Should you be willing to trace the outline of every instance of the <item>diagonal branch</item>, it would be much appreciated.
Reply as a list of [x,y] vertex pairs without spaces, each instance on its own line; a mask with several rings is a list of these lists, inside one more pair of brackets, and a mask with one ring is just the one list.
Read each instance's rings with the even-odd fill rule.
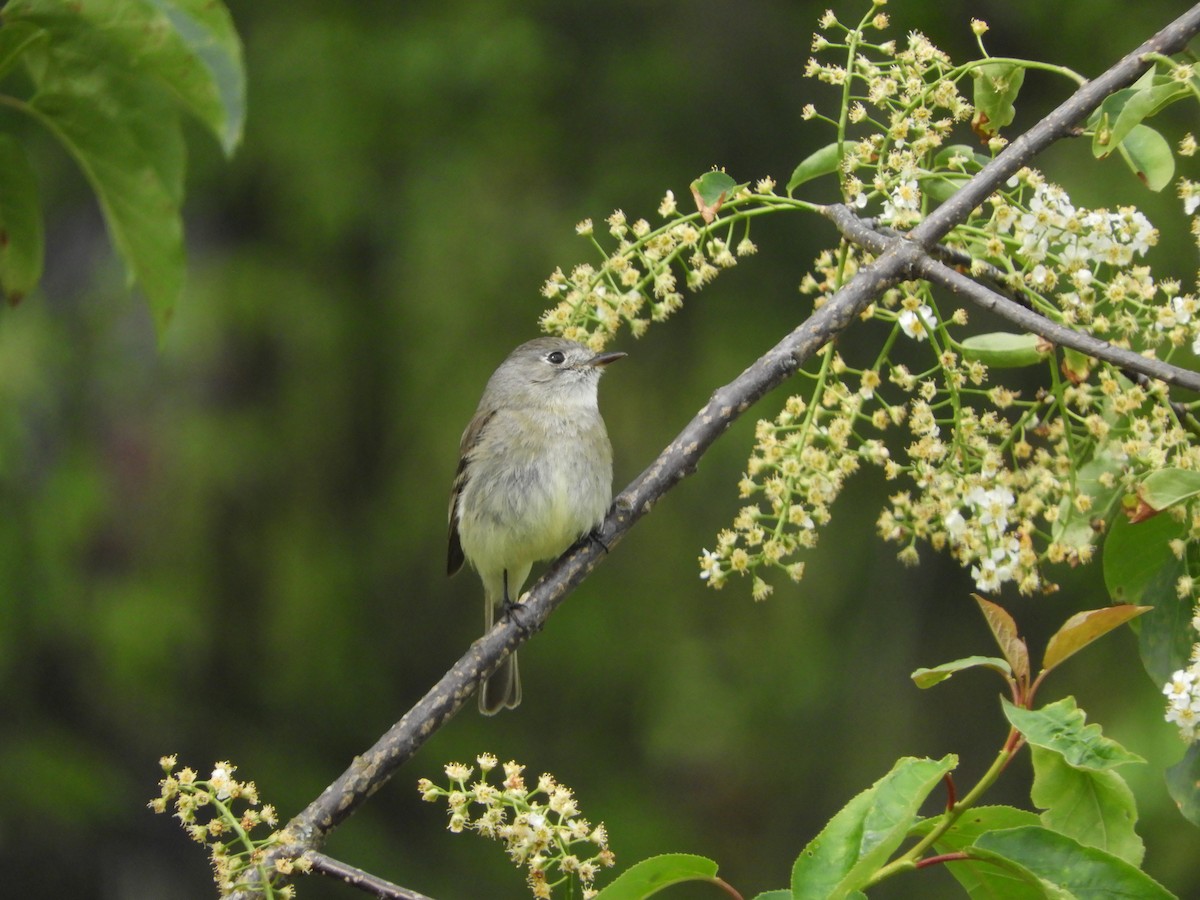
[[[1147,66],[1147,54],[1176,54],[1200,31],[1200,9],[1197,5],[1077,92],[1012,144],[910,233],[909,240],[893,243],[810,317],[731,382],[717,389],[699,412],[639,477],[617,496],[599,532],[600,541],[581,541],[553,564],[531,590],[519,623],[509,616],[476,642],[409,712],[286,826],[292,842],[274,851],[274,856],[297,856],[322,845],[329,833],[372,796],[417,749],[462,707],[481,679],[495,670],[504,656],[530,637],[604,556],[674,485],[695,471],[706,450],[754,403],[793,374],[823,346],[852,323],[861,311],[884,291],[905,278],[923,258],[923,248],[932,247],[1000,185],[1044,149],[1066,135],[1112,92],[1132,83]],[[261,894],[249,889],[233,896],[244,900]]]
[[[941,285],[954,293],[998,314],[1026,330],[1045,338],[1052,343],[1072,348],[1125,369],[1180,387],[1200,392],[1200,373],[1172,365],[1151,356],[1145,356],[1058,323],[987,287],[922,251],[916,256],[909,274]],[[844,205],[835,205],[824,208],[824,214],[834,222],[846,238],[877,255],[906,238],[888,236],[873,229],[864,221],[858,218]]]
[[316,850],[306,852],[305,857],[312,871],[337,879],[350,886],[383,900],[432,900],[424,895],[388,882],[369,873],[340,861]]

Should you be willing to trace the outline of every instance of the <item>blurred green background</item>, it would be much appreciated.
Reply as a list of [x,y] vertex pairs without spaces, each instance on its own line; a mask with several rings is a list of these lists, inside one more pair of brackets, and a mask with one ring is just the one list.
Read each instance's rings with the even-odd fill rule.
[[[53,142],[31,131],[48,212],[48,266],[43,291],[0,313],[0,863],[4,896],[179,900],[213,896],[204,854],[168,819],[148,812],[163,752],[204,771],[226,757],[288,818],[399,718],[478,635],[479,584],[471,573],[444,578],[446,500],[459,436],[489,373],[515,344],[535,335],[542,279],[589,257],[574,222],[619,208],[650,217],[667,187],[686,198],[688,181],[716,163],[744,181],[770,174],[783,184],[797,160],[829,139],[799,113],[828,92],[801,75],[821,5],[770,0],[638,3],[241,0],[229,3],[246,45],[250,111],[245,143],[231,163],[194,127],[188,192],[189,288],[161,347],[142,301],[128,295],[87,184]],[[873,527],[890,486],[872,471],[851,483],[800,584],[756,605],[741,582],[714,594],[697,577],[696,557],[740,507],[735,492],[757,417],[774,415],[781,391],[740,422],[581,587],[523,653],[526,699],[518,712],[484,720],[471,707],[444,728],[328,845],[335,856],[437,898],[528,896],[497,845],[444,831],[444,809],[420,803],[414,782],[486,750],[571,784],[588,818],[606,821],[620,866],[666,850],[708,854],[745,896],[786,884],[793,856],[833,812],[903,755],[961,754],[960,785],[984,771],[1003,735],[994,680],[970,674],[923,694],[907,678],[914,668],[993,649],[963,573],[926,549],[919,569],[902,569]],[[833,230],[817,218],[779,217],[755,225],[760,252],[635,344],[601,387],[620,488],[640,472],[710,395],[808,313],[795,284]],[[1125,773],[1139,796],[1148,870],[1181,896],[1200,896],[1200,834],[1173,811],[1160,775],[1182,752],[1124,631],[1074,660],[1044,691],[1046,701],[1071,692],[1105,731],[1151,761]],[[1132,21],[1125,2],[911,2],[892,4],[893,38],[919,28],[960,61],[972,55],[971,16],[989,20],[991,52],[1058,61],[1093,76],[1182,9],[1180,2],[1145,0]],[[1163,229],[1179,228],[1178,201],[1149,194],[1116,163],[1094,164],[1084,143],[1056,147],[1041,163],[1082,204],[1138,202]],[[1107,603],[1097,568],[1059,573],[1065,589],[1054,597],[1002,597],[1036,649],[1071,612]],[[878,897],[957,897],[949,874],[933,870],[881,887]],[[1029,75],[1017,125],[1028,125],[1068,92],[1065,82]],[[1166,234],[1152,261],[1189,281],[1197,258],[1186,233]],[[1027,805],[1028,763],[1019,761],[993,799]],[[312,878],[299,883],[304,898],[355,897],[348,888]],[[877,342],[880,333],[860,325],[843,342]],[[1194,128],[1194,106],[1166,128]]]

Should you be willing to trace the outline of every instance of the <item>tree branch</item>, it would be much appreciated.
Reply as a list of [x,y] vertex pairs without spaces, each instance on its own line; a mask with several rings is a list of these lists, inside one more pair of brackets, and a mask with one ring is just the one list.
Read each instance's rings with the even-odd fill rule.
[[335,878],[348,885],[384,900],[432,900],[427,896],[393,884],[362,870],[347,864],[318,851],[310,850],[304,855],[311,865],[311,871]]
[[[1148,357],[1055,322],[1008,297],[979,283],[966,275],[921,252],[915,258],[909,274],[941,285],[954,293],[998,314],[1028,331],[1041,336],[1053,343],[1072,348],[1125,369],[1180,387],[1200,392],[1200,373],[1172,365],[1153,357]],[[857,217],[845,205],[825,207],[824,213],[848,239],[876,255],[907,238],[882,234]]]
[[[695,471],[702,456],[730,425],[768,391],[785,381],[833,337],[849,326],[867,305],[913,270],[924,254],[1008,178],[1048,146],[1072,131],[1108,94],[1132,83],[1147,66],[1146,54],[1170,54],[1180,51],[1200,29],[1199,4],[1081,89],[1013,143],[909,234],[909,240],[893,243],[804,322],[728,384],[716,390],[707,403],[645,471],[617,496],[598,534],[606,547],[614,548],[638,520],[681,480]],[[482,678],[496,670],[503,656],[525,641],[588,574],[606,552],[597,541],[582,541],[559,558],[531,588],[519,623],[509,616],[476,642],[420,701],[287,826],[295,841],[274,851],[273,856],[296,856],[319,847],[334,828],[373,795],[426,740],[462,707]],[[258,895],[252,890],[233,895],[242,900]]]

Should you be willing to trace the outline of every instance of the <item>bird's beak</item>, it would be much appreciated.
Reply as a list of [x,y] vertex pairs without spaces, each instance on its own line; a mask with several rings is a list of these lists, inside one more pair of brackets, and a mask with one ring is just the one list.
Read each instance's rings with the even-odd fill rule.
[[616,361],[628,355],[623,352],[617,352],[609,352],[597,354],[584,363],[585,366],[602,368]]

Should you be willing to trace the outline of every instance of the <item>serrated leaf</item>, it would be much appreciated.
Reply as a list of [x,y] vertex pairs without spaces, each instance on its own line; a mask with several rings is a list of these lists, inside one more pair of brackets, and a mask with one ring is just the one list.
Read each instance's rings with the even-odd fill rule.
[[1189,747],[1183,759],[1178,763],[1167,770],[1166,777],[1169,793],[1184,817],[1194,825],[1200,826],[1200,744],[1194,742]]
[[790,889],[778,889],[764,892],[755,896],[752,900],[792,900],[793,895]]
[[144,151],[131,128],[102,105],[65,92],[38,93],[29,105],[31,112],[56,134],[76,159],[97,194],[112,239],[131,274],[148,299],[160,336],[168,323],[183,286],[184,268],[181,216],[174,192],[163,181],[159,170]]
[[1029,744],[1060,754],[1071,766],[1104,771],[1130,762],[1146,762],[1143,758],[1127,750],[1111,739],[1103,736],[1101,727],[1097,724],[1086,724],[1086,715],[1076,704],[1073,697],[1069,696],[1035,710],[1021,708],[1002,697],[1001,701],[1004,713],[1010,724],[1020,732]]
[[[1013,864],[999,866],[992,862],[970,858],[949,863],[946,868],[973,900],[1043,900],[1047,895],[1036,878]],[[1032,812],[1011,807],[997,806],[986,806],[969,809],[935,842],[934,847],[939,854],[963,852],[972,846],[982,834],[997,830],[1039,824],[1039,818]],[[920,822],[911,832],[911,836],[920,837],[927,834],[942,821],[942,815]]]
[[1031,793],[1031,801],[1042,810],[1041,821],[1047,827],[1073,838],[1083,844],[1104,850],[1135,865],[1140,865],[1144,854],[1144,844],[1134,829],[1137,819],[1136,801],[1128,785],[1116,772],[1072,767],[1059,753],[1036,747],[1031,748],[1034,777]]
[[821,176],[835,172],[838,166],[839,158],[837,143],[832,143],[812,153],[799,163],[794,170],[786,186],[786,191],[790,195],[795,188],[806,182]]
[[1123,141],[1117,146],[1122,157],[1133,172],[1148,188],[1156,192],[1160,191],[1173,180],[1175,169],[1174,154],[1170,144],[1161,134],[1152,128],[1143,124],[1138,124],[1132,128]]
[[706,223],[711,223],[725,201],[731,197],[738,187],[738,183],[723,171],[712,170],[691,182],[690,189],[698,210]]
[[948,756],[940,760],[901,758],[887,775],[851,800],[804,849],[793,865],[791,887],[794,900],[840,900],[854,895],[902,843],[923,801],[957,763],[957,757]]
[[[139,73],[158,82],[186,109],[212,131],[228,155],[240,143],[245,117],[245,85],[240,41],[225,5],[211,0],[93,0],[80,4],[64,4],[55,0],[11,0],[5,7],[6,21],[33,23],[50,33],[53,46],[83,48],[84,55],[123,71]],[[52,67],[43,76],[53,79]]]
[[1012,122],[1015,117],[1015,100],[1023,83],[1025,71],[1023,67],[1004,62],[992,62],[971,69],[974,86],[974,98],[975,114],[972,120],[972,129],[983,139],[987,139]]
[[1168,900],[1174,896],[1134,865],[1104,851],[1083,845],[1071,838],[1040,826],[1026,826],[983,834],[974,846],[983,851],[990,851],[1019,864],[1043,880],[1068,892],[1079,900],[1111,900],[1116,897],[1137,898],[1141,900]]
[[1019,334],[1004,332],[993,332],[970,336],[961,342],[963,358],[969,361],[980,361],[992,368],[1012,368],[1025,367],[1040,363],[1049,355],[1052,348],[1041,336],[1033,334]]
[[918,668],[910,676],[919,688],[925,689],[949,679],[953,675],[968,668],[982,667],[991,669],[998,672],[1007,678],[1011,676],[1011,668],[1006,660],[994,657],[973,656],[953,661],[930,668]]
[[1013,675],[1019,680],[1027,680],[1029,673],[1029,656],[1026,644],[1018,635],[1015,622],[1005,609],[977,594],[973,594],[1002,652],[1010,665]]
[[11,136],[0,134],[0,294],[13,306],[39,282],[42,273],[44,250],[43,222],[38,199],[36,178],[21,142]]
[[1171,550],[1171,541],[1185,537],[1186,524],[1175,522],[1171,516],[1158,516],[1133,525],[1122,516],[1116,516],[1104,542],[1102,565],[1105,583],[1114,602],[1153,606],[1153,611],[1138,620],[1139,650],[1144,667],[1157,685],[1163,685],[1175,670],[1186,665],[1193,642],[1191,629],[1192,605],[1190,599],[1180,599],[1176,590],[1176,582],[1185,572],[1185,565]]
[[716,878],[718,867],[716,862],[701,856],[689,854],[664,854],[641,861],[623,872],[596,895],[595,900],[641,900],[673,885],[688,881],[711,881]]
[[1161,511],[1169,507],[1200,494],[1200,472],[1171,467],[1156,470],[1148,475],[1137,488],[1138,497],[1155,511]]
[[1043,669],[1049,671],[1086,646],[1110,631],[1153,608],[1146,606],[1123,605],[1079,612],[1070,617],[1050,639],[1044,656]]

